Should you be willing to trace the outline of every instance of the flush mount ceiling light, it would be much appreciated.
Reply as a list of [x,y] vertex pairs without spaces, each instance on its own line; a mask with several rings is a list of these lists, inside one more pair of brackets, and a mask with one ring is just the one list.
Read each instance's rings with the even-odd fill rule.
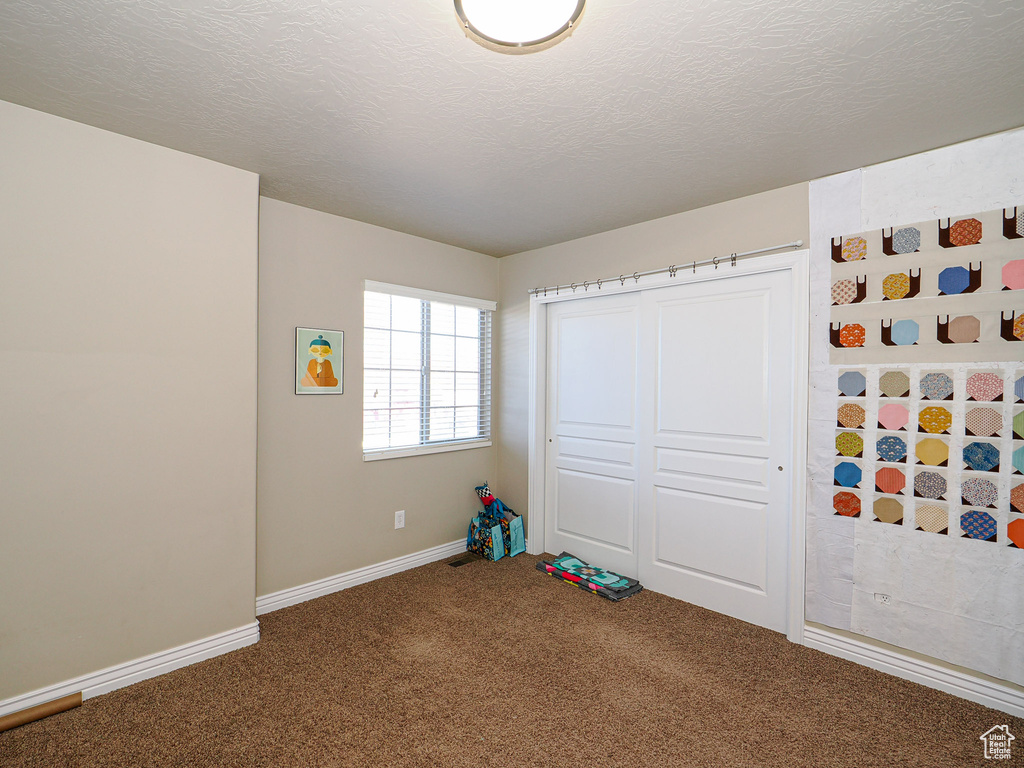
[[550,47],[571,34],[577,25],[584,9],[585,0],[454,0],[456,14],[467,35],[481,45],[495,51],[515,54],[532,52]]

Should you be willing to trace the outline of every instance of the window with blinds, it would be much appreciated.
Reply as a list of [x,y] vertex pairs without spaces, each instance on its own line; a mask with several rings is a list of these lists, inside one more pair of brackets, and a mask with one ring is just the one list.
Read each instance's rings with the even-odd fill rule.
[[383,458],[490,444],[491,340],[491,314],[496,305],[492,302],[367,281],[364,292],[363,458]]

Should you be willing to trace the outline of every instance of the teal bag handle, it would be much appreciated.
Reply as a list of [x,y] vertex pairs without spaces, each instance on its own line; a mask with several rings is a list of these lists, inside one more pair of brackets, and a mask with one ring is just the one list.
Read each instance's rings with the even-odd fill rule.
[[509,555],[514,556],[519,554],[525,552],[525,536],[522,517],[517,515],[509,524],[510,530],[510,550]]
[[505,549],[501,526],[499,525],[494,525],[490,530],[491,536],[493,560],[496,561],[501,559],[505,554]]

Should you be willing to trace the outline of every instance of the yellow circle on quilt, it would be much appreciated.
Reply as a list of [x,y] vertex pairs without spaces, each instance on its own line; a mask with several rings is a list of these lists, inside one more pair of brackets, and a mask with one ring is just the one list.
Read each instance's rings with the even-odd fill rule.
[[916,509],[915,514],[915,520],[917,524],[922,530],[936,533],[948,528],[948,513],[943,507],[931,505],[924,505]]
[[918,442],[916,448],[916,455],[920,462],[926,465],[937,466],[948,460],[949,454],[948,445],[941,440],[933,438],[928,438]]
[[903,505],[895,499],[883,498],[875,500],[872,510],[876,518],[882,522],[889,523],[895,523],[903,519]]
[[903,298],[910,292],[910,277],[905,273],[895,273],[889,275],[883,279],[882,285],[883,295],[890,300],[898,300]]
[[933,406],[922,409],[919,415],[919,422],[921,426],[926,432],[934,434],[939,434],[946,431],[951,427],[952,421],[952,417],[950,411],[945,408]]
[[844,241],[841,252],[841,258],[846,262],[864,259],[867,253],[867,243],[865,239],[860,237],[854,237]]

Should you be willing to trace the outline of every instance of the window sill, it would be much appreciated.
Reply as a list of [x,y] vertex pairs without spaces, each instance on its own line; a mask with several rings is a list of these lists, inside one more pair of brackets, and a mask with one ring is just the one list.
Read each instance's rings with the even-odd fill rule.
[[433,445],[394,449],[388,449],[363,453],[363,461],[374,461],[407,457],[430,454],[489,447],[493,444],[490,439],[486,439]]

